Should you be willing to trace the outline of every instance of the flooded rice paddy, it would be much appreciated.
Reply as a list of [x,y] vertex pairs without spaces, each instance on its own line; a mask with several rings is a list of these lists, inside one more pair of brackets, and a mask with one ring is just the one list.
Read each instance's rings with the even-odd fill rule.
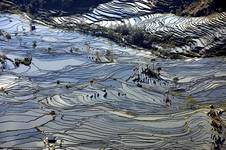
[[[216,131],[210,117],[206,114],[210,111],[209,105],[213,103],[217,107],[224,109],[226,97],[226,57],[206,58],[199,58],[180,60],[174,60],[157,58],[149,52],[120,46],[103,38],[94,37],[76,32],[63,31],[59,29],[55,29],[40,25],[36,25],[36,30],[30,32],[29,20],[19,15],[0,14],[0,29],[10,33],[11,39],[0,38],[0,53],[13,60],[17,58],[21,59],[27,57],[32,58],[31,66],[21,65],[17,67],[9,60],[1,65],[0,86],[0,148],[17,149],[91,149],[95,150],[100,149],[117,149],[121,150],[140,149],[209,149],[214,146],[224,146],[222,141],[225,137],[224,125],[221,132]],[[226,118],[224,113],[221,118],[224,122]],[[216,142],[220,138],[221,144]]]

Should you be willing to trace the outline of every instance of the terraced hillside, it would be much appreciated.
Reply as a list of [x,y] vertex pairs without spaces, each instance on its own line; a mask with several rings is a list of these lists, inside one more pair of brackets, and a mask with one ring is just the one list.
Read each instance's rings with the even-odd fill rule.
[[168,12],[176,10],[181,1],[169,1],[159,0],[155,1],[141,0],[114,0],[97,5],[93,8],[80,14],[70,13],[59,10],[38,9],[34,14],[22,12],[18,8],[16,1],[2,0],[0,4],[11,9],[0,13],[0,145],[0,149],[44,149],[121,150],[183,149],[188,150],[194,149],[217,150],[225,149],[226,93],[226,59],[225,55],[226,29],[226,12],[215,13],[207,16],[196,17],[180,16]]
[[[13,8],[18,5],[29,12],[28,15],[31,20],[35,20],[39,23],[43,23],[57,27],[65,28],[70,30],[79,29],[86,33],[88,30],[92,34],[109,38],[119,43],[129,45],[133,45],[155,51],[164,57],[174,54],[178,54],[191,57],[204,56],[225,55],[225,14],[222,2],[218,1],[176,1],[148,1],[144,0],[134,1],[126,1],[114,0],[109,2],[105,1],[94,1],[91,3],[81,3],[79,6],[77,1],[71,1],[64,4],[65,5],[69,5],[68,3],[75,7],[74,12],[67,7],[68,11],[60,9],[64,8],[62,2],[55,3],[54,7],[50,8],[54,2],[45,2],[30,1],[32,2],[10,1],[5,1],[4,5],[8,4],[8,6]],[[208,12],[200,14],[207,14],[208,16],[195,17],[177,16],[182,14],[193,15],[187,12],[202,12],[208,8]],[[84,12],[76,8],[84,4]],[[79,11],[84,13],[82,14],[78,14]],[[209,13],[215,11],[215,13],[211,14]],[[25,9],[26,5],[23,4],[27,4],[27,9]],[[36,3],[39,7],[35,7]],[[132,30],[131,34],[128,30]],[[179,57],[174,55],[175,58]]]
[[[118,32],[119,36],[115,38],[115,34],[111,37],[117,41],[118,41],[140,46],[144,48],[148,45],[151,50],[157,50],[163,53],[164,52],[176,53],[186,54],[189,53],[194,52],[201,56],[206,56],[220,54],[220,55],[225,54],[225,45],[225,29],[226,17],[224,12],[203,17],[182,17],[167,13],[162,14],[153,12],[162,12],[166,9],[157,3],[149,1],[135,1],[134,3],[115,0],[111,2],[100,5],[91,12],[80,16],[53,17],[48,19],[48,23],[65,27],[72,28],[79,24],[87,24],[92,25],[90,30],[99,29],[100,26],[108,29],[107,31],[103,30],[97,31],[97,35],[112,34],[108,30],[113,28],[113,32]],[[133,34],[137,28],[144,32],[141,38],[137,40],[133,40]],[[133,30],[133,33],[129,34],[124,34],[126,31],[126,27],[129,30]],[[119,28],[125,28],[122,30],[116,30]],[[141,40],[142,44],[138,44]]]

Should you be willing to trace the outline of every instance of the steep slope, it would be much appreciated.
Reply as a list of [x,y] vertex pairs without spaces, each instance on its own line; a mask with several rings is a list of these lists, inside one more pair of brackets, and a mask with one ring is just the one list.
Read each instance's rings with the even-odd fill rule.
[[[66,12],[68,14],[77,14],[86,13],[96,7],[100,4],[106,3],[112,1],[110,0],[88,0],[84,1],[78,0],[29,0],[31,1],[25,0],[2,0],[0,3],[0,7],[4,10],[13,10],[13,8],[5,7],[3,6],[7,6],[5,4],[9,3],[13,4],[19,9],[26,12],[27,11],[31,13],[36,15],[39,14],[40,9],[41,10],[47,10],[45,11],[52,10],[59,11],[58,15],[61,15]],[[153,3],[155,4],[156,8],[153,9],[153,12],[158,13],[175,13],[178,15],[205,16],[211,14],[215,12],[222,12],[226,10],[226,5],[224,4],[226,3],[221,0],[167,0],[169,1],[161,0],[149,0],[141,1],[133,0],[130,0],[126,1],[121,1],[121,4],[124,5],[124,3],[132,4],[137,3],[143,3],[153,5]],[[145,9],[149,9],[147,6]]]
[[[225,20],[226,17],[224,12],[225,8],[222,1],[216,0],[197,0],[199,1],[189,0],[185,1],[181,0],[156,0],[131,0],[133,1],[118,0],[106,1],[108,0],[86,1],[67,1],[67,2],[58,0],[52,1],[39,0],[25,1],[19,1],[15,0],[9,1],[5,0],[0,3],[8,6],[12,5],[12,8],[16,7],[21,10],[27,12],[28,17],[32,20],[35,21],[53,26],[71,30],[78,28],[83,32],[88,32],[94,35],[103,36],[125,45],[134,45],[154,51],[162,57],[169,56],[176,57],[172,54],[178,54],[191,57],[220,55],[225,54],[225,48],[220,45],[225,44],[226,25]],[[201,17],[181,17],[185,15],[188,16],[203,16]],[[217,14],[208,15],[212,13],[216,13]],[[216,12],[223,12],[218,14]]]
[[85,32],[89,31],[92,34],[109,38],[117,42],[133,45],[153,50],[162,53],[159,55],[172,56],[168,54],[177,54],[189,56],[208,56],[225,54],[224,49],[218,46],[224,44],[226,32],[226,17],[224,12],[201,17],[183,17],[167,13],[161,14],[155,12],[168,12],[165,10],[166,4],[173,6],[175,5],[175,1],[170,1],[160,4],[161,1],[133,1],[133,4],[129,1],[124,1],[114,0],[108,3],[102,4],[97,7],[91,12],[79,16],[75,15],[59,17],[49,17],[45,23],[50,25],[64,27],[68,29],[72,29],[77,26]]

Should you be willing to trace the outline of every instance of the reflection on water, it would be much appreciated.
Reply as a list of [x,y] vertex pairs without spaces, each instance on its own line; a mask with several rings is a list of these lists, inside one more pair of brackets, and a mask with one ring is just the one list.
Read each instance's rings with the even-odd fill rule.
[[[223,140],[225,131],[220,132],[212,131],[213,125],[207,114],[209,110],[209,104],[214,104],[224,109],[226,96],[226,67],[225,58],[208,58],[181,60],[169,60],[156,58],[147,52],[119,46],[104,39],[73,32],[66,32],[37,25],[35,31],[29,33],[29,22],[23,18],[15,15],[1,14],[0,19],[0,28],[11,33],[12,39],[0,41],[1,53],[12,59],[17,58],[32,57],[32,64],[28,66],[21,66],[15,69],[14,65],[9,60],[6,64],[7,68],[3,68],[0,77],[0,148],[24,149],[33,148],[43,149],[49,147],[53,147],[61,149],[190,149],[209,149],[219,134]],[[32,46],[34,40],[37,44],[36,48]],[[226,119],[223,113],[222,120]]]

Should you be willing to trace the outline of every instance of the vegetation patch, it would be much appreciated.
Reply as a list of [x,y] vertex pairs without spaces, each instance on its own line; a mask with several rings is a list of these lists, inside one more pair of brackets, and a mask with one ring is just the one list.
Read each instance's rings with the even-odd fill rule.
[[[118,26],[115,28],[109,28],[103,27],[96,25],[81,24],[77,24],[77,29],[82,32],[90,34],[94,36],[99,36],[107,38],[117,43],[118,43],[122,46],[129,46],[135,48],[141,48],[146,49],[151,51],[156,55],[160,57],[167,58],[176,59],[180,59],[186,57],[197,57],[201,56],[197,53],[185,53],[181,52],[176,53],[164,50],[164,48],[170,48],[181,47],[191,43],[194,42],[190,37],[181,38],[183,37],[177,37],[173,35],[167,35],[161,32],[157,32],[154,34],[148,32],[143,29],[136,27],[129,26],[123,25]],[[67,27],[63,26],[59,27],[68,30],[74,30],[74,28]],[[158,45],[162,47],[163,49],[158,48],[154,45]],[[164,36],[159,36],[159,35],[163,35]]]

